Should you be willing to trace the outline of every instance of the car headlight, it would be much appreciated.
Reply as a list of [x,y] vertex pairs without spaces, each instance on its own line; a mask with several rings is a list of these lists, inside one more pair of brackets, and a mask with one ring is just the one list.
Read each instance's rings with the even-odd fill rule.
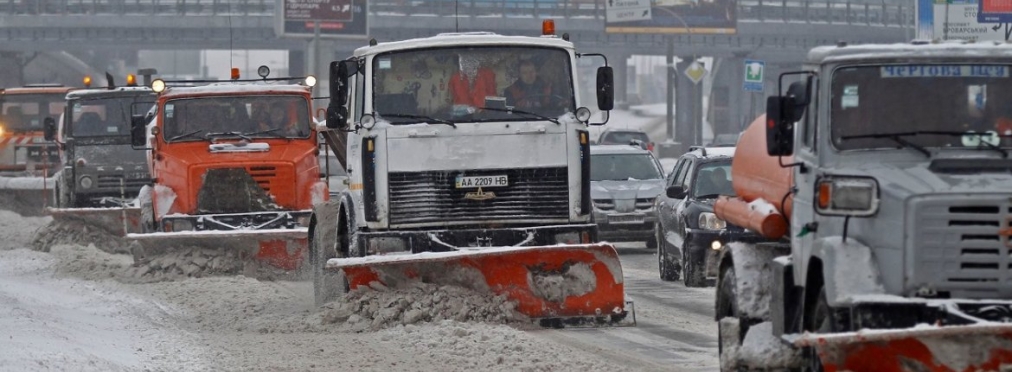
[[93,185],[93,179],[88,176],[84,176],[79,179],[79,184],[82,188],[87,189],[92,187]]
[[877,211],[879,200],[878,185],[876,179],[865,177],[823,177],[817,181],[815,193],[816,211],[821,214],[826,215],[855,216],[867,216],[874,215]]
[[725,229],[726,225],[725,221],[716,216],[714,213],[706,212],[701,212],[698,219],[698,224],[699,228],[703,229],[712,230],[720,230]]

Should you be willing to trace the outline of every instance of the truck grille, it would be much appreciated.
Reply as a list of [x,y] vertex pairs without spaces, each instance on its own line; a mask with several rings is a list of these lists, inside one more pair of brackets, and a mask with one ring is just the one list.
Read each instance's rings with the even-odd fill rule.
[[139,189],[150,182],[150,177],[145,173],[141,174],[131,175],[124,180],[122,175],[97,175],[97,187],[105,189],[114,189],[118,190],[120,186],[120,180],[123,179],[123,185],[127,189]]
[[915,266],[914,284],[929,284],[938,291],[956,292],[972,298],[1012,294],[1012,260],[1010,256],[1009,232],[1011,232],[1012,204],[1001,201],[1009,198],[996,196],[987,199],[933,200],[922,200],[915,202],[911,216],[914,220],[914,232],[912,240],[916,259],[919,265]]
[[272,183],[277,177],[276,167],[272,166],[250,166],[246,169],[260,187],[269,192],[271,189]]
[[[464,221],[487,222],[499,220],[564,219],[569,217],[568,174],[565,168],[531,168],[523,169],[389,173],[390,225],[396,225]],[[508,186],[483,188],[482,193],[494,193],[494,197],[485,199],[473,197],[478,189],[454,188],[457,175],[468,176],[508,176]],[[471,192],[472,198],[465,198]]]

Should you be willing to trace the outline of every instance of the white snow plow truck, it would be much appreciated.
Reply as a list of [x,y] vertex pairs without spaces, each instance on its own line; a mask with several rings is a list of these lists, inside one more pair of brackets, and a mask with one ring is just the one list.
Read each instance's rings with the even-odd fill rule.
[[807,371],[1008,371],[1012,366],[1012,261],[1010,257],[1012,229],[1012,158],[1012,45],[1001,43],[915,42],[906,44],[825,46],[812,49],[802,71],[780,74],[777,95],[768,98],[766,114],[753,122],[741,136],[731,167],[736,197],[719,197],[714,213],[728,223],[746,227],[767,237],[767,242],[729,244],[721,253],[716,303],[722,370],[793,369]]
[[[550,21],[545,22],[541,37],[499,35],[491,33],[457,33],[404,41],[376,43],[357,49],[350,59],[332,62],[326,138],[351,178],[348,190],[329,202],[316,205],[310,222],[311,254],[318,303],[326,302],[342,291],[377,281],[390,288],[412,280],[461,285],[472,289],[510,296],[523,314],[553,326],[590,319],[603,324],[620,320],[627,315],[621,267],[613,245],[597,244],[590,195],[589,124],[592,115],[573,92],[578,92],[577,59],[589,55],[576,53],[567,35],[558,38]],[[606,115],[613,105],[612,71],[606,60],[597,71],[597,107]]]

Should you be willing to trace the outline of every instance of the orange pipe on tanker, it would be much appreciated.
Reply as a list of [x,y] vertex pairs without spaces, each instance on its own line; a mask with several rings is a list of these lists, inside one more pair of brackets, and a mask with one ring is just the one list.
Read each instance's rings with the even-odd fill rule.
[[[789,192],[793,184],[793,167],[782,167],[777,157],[767,155],[765,115],[761,115],[752,122],[741,135],[736,147],[731,170],[733,187],[738,197],[717,199],[715,206],[715,214],[726,221],[758,232],[769,238],[778,238],[786,233],[787,225],[792,209],[792,197]],[[771,213],[763,208],[752,208],[748,204],[760,198],[772,205],[779,213]],[[782,161],[785,165],[793,162],[793,157],[785,156]]]

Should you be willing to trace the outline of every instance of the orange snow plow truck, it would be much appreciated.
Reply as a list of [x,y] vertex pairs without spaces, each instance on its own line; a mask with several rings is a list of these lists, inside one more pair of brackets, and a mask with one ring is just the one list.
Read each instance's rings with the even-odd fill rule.
[[[263,267],[287,272],[302,269],[307,250],[307,227],[312,205],[326,201],[329,193],[318,164],[318,132],[311,114],[311,90],[316,80],[311,75],[298,83],[286,82],[297,78],[268,78],[269,68],[260,66],[261,79],[238,80],[238,70],[233,69],[231,81],[196,81],[205,85],[193,86],[193,81],[172,82],[156,79],[150,85],[158,95],[156,105],[147,115],[133,117],[132,145],[147,149],[153,185],[142,189],[138,199],[144,232],[127,234],[127,238],[142,244],[134,253],[137,260],[148,263],[186,247],[199,246],[239,259],[243,264],[256,263]],[[204,256],[196,266],[182,265],[196,271],[209,264]]]
[[780,74],[776,96],[768,97],[766,113],[749,125],[738,142],[731,170],[736,195],[719,198],[714,207],[718,218],[763,234],[768,242],[729,244],[720,254],[716,304],[722,371],[783,369],[811,371],[1012,371],[1012,225],[1012,202],[1008,195],[1012,179],[1012,128],[1005,128],[1012,91],[1012,45],[1000,43],[918,42],[890,45],[841,45],[813,48],[802,71]]
[[[378,283],[393,288],[419,281],[461,286],[485,293],[506,296],[517,303],[517,310],[544,325],[554,327],[581,324],[621,324],[632,309],[625,300],[622,270],[614,245],[596,243],[597,229],[591,218],[589,125],[592,111],[579,105],[577,59],[589,55],[577,53],[568,38],[556,36],[549,20],[542,37],[508,36],[486,33],[445,34],[414,40],[376,43],[357,49],[350,59],[332,62],[326,136],[350,176],[349,188],[331,201],[316,206],[310,224],[311,254],[317,303],[325,303],[341,292]],[[510,87],[533,60],[556,90],[530,97],[530,101],[514,100]],[[597,71],[598,108],[606,113],[612,106],[612,75],[606,61]],[[467,93],[468,78],[481,80],[481,91]]]

